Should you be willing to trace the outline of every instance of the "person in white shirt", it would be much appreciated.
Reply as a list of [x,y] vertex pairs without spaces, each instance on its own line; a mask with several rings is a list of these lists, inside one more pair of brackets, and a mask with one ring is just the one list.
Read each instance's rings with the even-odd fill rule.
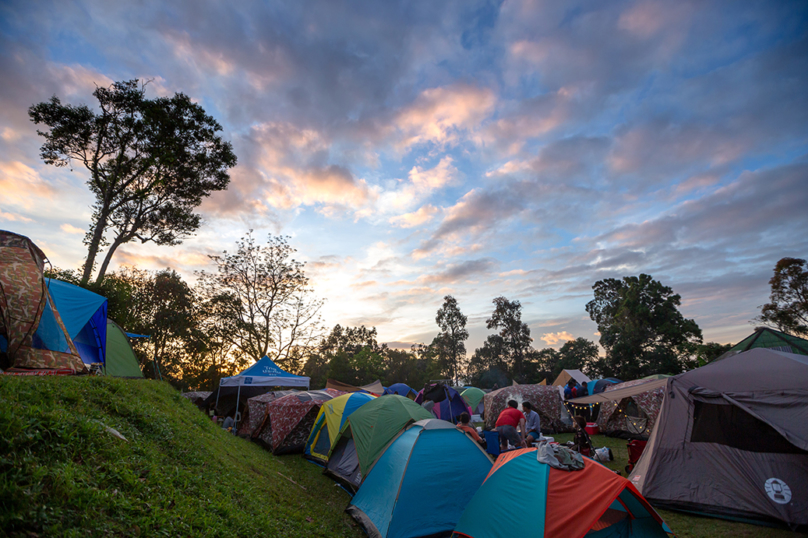
[[523,402],[522,405],[525,417],[525,436],[528,442],[535,442],[541,438],[540,416],[537,412],[533,410],[533,405],[529,402]]

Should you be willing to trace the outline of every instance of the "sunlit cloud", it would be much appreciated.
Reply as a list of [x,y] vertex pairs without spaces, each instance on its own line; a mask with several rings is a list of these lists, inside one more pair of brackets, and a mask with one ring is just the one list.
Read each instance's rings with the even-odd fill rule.
[[60,228],[62,231],[69,234],[73,234],[84,235],[85,231],[72,225],[68,223],[65,223],[60,226]]
[[411,228],[416,227],[431,221],[438,212],[437,208],[431,205],[425,205],[418,209],[417,211],[397,216],[390,219],[391,224],[404,228]]
[[8,212],[4,212],[0,210],[0,219],[8,221],[17,222],[33,222],[33,219],[21,215]]
[[562,332],[550,333],[545,333],[539,338],[543,341],[549,346],[554,346],[562,342],[570,341],[575,340],[575,337],[567,331],[560,331]]

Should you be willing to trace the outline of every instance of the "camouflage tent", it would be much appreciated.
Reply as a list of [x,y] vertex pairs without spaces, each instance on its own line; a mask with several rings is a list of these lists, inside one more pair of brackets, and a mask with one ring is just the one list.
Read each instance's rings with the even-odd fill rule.
[[[618,400],[603,402],[598,416],[597,423],[602,433],[627,437],[643,437],[650,434],[659,415],[660,409],[664,397],[665,377],[661,379],[640,379],[608,386],[602,394],[606,398],[612,393],[631,387],[637,387],[636,391]],[[574,400],[577,404],[580,400]]]
[[43,273],[46,256],[28,237],[0,230],[0,350],[4,351],[13,367],[8,373],[29,373],[33,369],[61,370],[67,373],[85,372],[86,368],[61,319],[49,292]]
[[542,429],[551,429],[556,432],[573,432],[572,421],[566,409],[558,386],[553,386],[528,384],[511,386],[487,393],[484,397],[485,419],[485,425],[487,429],[493,429],[500,412],[506,408],[508,400],[515,400],[521,406],[522,402],[529,401],[540,416]]

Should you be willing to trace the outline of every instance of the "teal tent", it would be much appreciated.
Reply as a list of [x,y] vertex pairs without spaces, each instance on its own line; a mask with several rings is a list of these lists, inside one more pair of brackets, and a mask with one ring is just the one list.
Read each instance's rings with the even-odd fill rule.
[[83,288],[66,282],[45,278],[51,296],[67,331],[85,364],[105,363],[106,357],[107,310],[108,302],[106,298]]

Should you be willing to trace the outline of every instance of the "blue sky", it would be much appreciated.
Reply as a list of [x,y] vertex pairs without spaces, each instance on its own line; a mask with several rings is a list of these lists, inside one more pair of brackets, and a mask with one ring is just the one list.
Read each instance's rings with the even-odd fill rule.
[[433,318],[445,295],[453,294],[469,318],[472,350],[484,340],[493,297],[520,300],[538,349],[580,336],[598,340],[584,309],[596,279],[649,273],[682,295],[684,314],[700,323],[707,341],[736,342],[753,330],[750,322],[769,295],[767,283],[777,259],[808,256],[808,9],[804,2],[516,2],[193,2],[4,2],[0,9],[0,227],[31,236],[59,267],[78,267],[84,254],[82,238],[91,216],[85,171],[48,168],[38,157],[40,142],[26,112],[30,105],[56,95],[69,102],[91,104],[94,86],[132,78],[151,79],[149,94],[187,93],[220,121],[239,158],[229,191],[214,195],[201,206],[206,223],[195,237],[172,249],[131,244],[121,248],[114,262],[155,269],[173,267],[192,279],[194,270],[209,269],[207,256],[228,248],[247,231],[290,235],[324,306],[325,324],[377,326],[381,340],[402,345],[430,341],[437,331]]

